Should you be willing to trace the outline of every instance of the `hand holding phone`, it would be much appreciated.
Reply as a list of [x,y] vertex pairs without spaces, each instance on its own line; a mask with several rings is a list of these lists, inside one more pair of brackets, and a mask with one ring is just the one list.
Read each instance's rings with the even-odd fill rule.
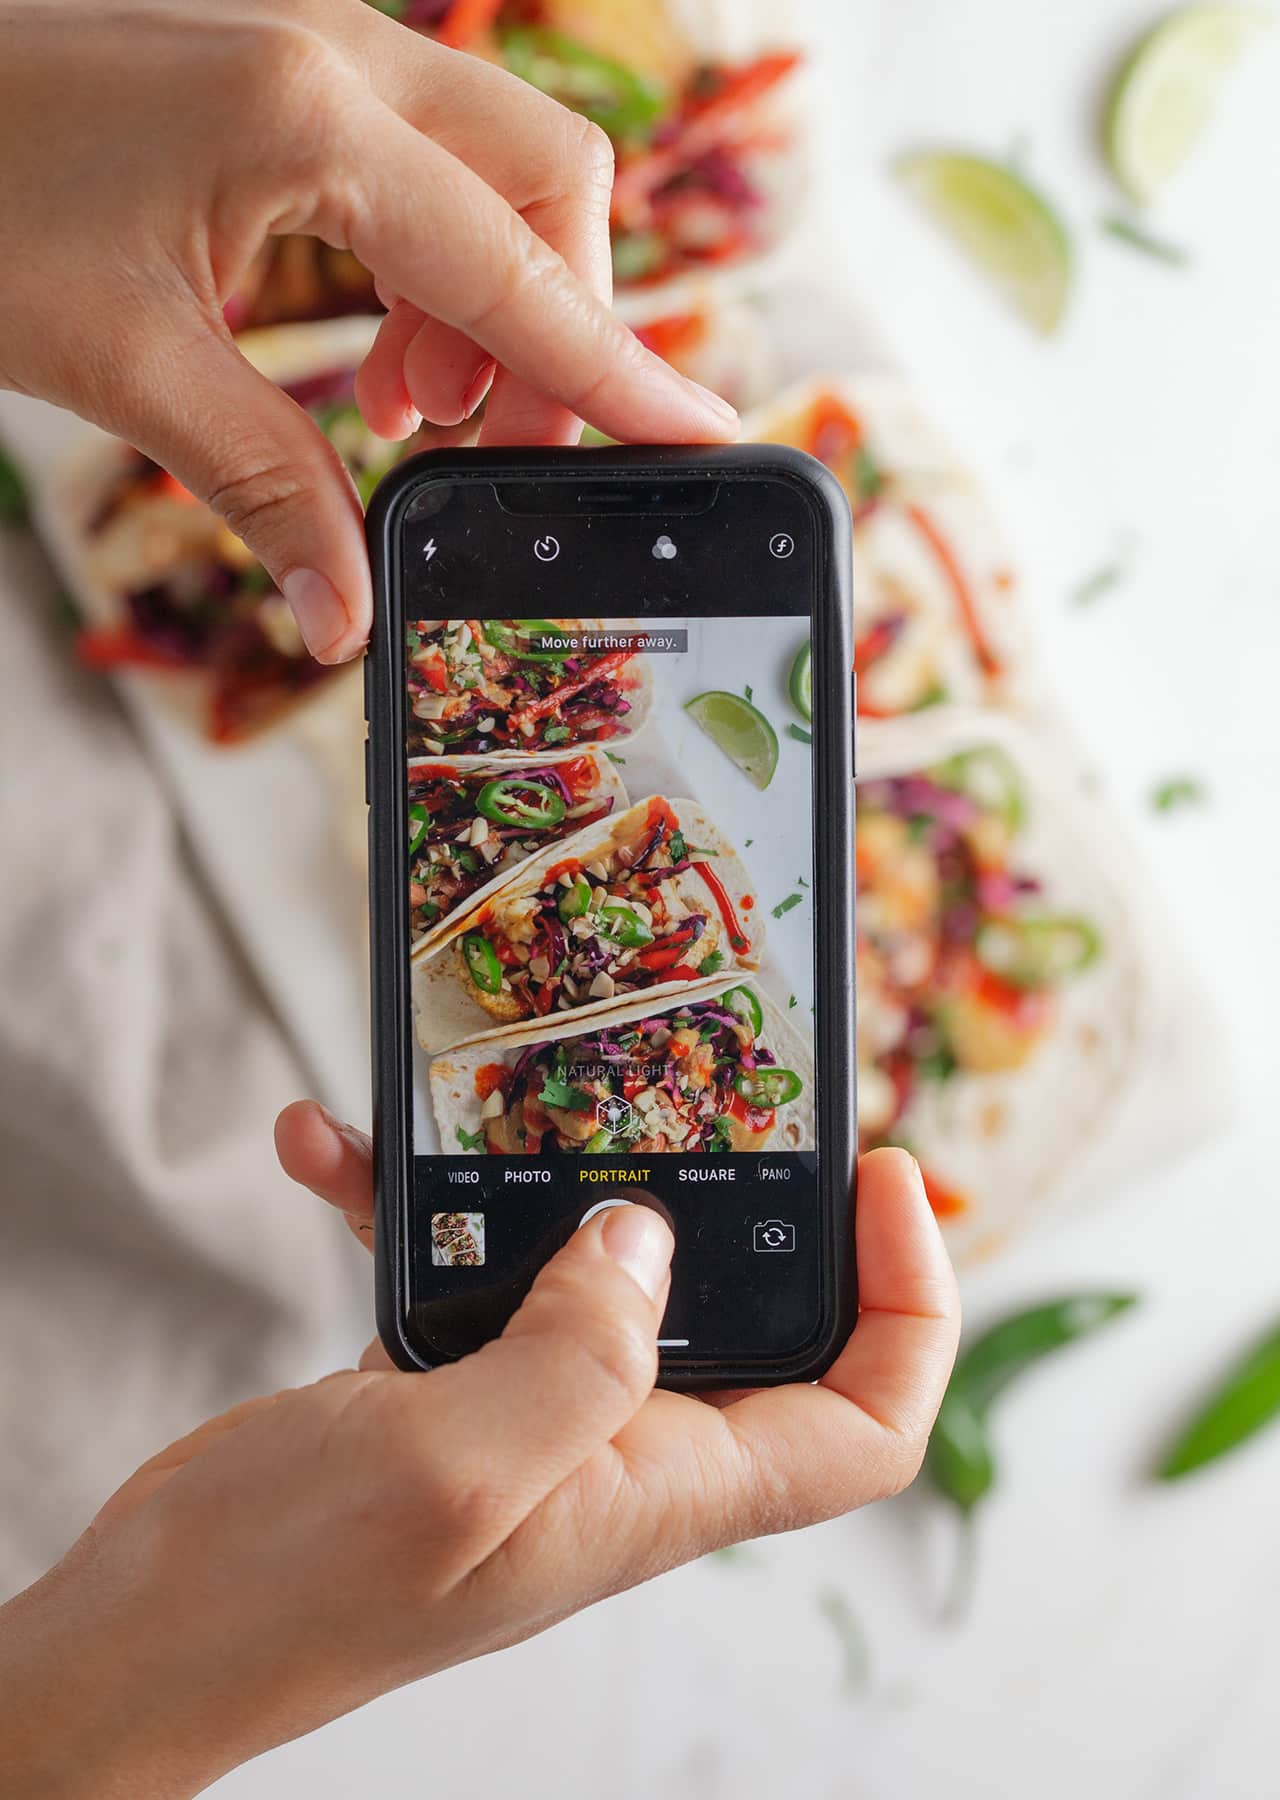
[[500,1333],[542,1264],[600,1210],[640,1205],[660,1212],[677,1236],[672,1289],[659,1341],[661,1382],[680,1386],[813,1379],[835,1357],[853,1318],[850,1215],[854,1136],[851,694],[847,508],[825,469],[793,451],[756,449],[457,453],[416,458],[379,489],[369,527],[378,604],[368,673],[381,1329],[393,1357],[408,1368],[454,1359]]

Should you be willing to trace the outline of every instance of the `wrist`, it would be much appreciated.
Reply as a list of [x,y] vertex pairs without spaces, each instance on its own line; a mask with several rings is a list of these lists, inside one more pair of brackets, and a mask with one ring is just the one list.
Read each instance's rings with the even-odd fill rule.
[[5,1791],[32,1800],[187,1800],[242,1760],[226,1743],[213,1756],[201,1733],[189,1730],[193,1696],[189,1685],[184,1704],[175,1704],[172,1661],[175,1630],[145,1619],[132,1594],[121,1593],[119,1606],[109,1603],[112,1587],[83,1539],[49,1574],[0,1608],[0,1766],[5,1772]]

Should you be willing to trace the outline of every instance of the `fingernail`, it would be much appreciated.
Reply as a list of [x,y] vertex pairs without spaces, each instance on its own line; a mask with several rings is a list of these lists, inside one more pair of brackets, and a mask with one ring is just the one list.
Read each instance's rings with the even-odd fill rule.
[[283,579],[281,591],[296,620],[309,652],[320,662],[334,661],[333,651],[347,631],[349,623],[346,607],[332,584],[320,572],[298,567],[290,571]]
[[684,376],[685,385],[704,401],[710,410],[722,419],[736,428],[740,423],[739,416],[735,408],[714,391]]
[[415,407],[411,406],[407,410],[405,416],[406,431],[404,436],[409,437],[415,434],[421,428],[423,421],[422,413]]
[[489,390],[496,372],[496,363],[490,360],[482,367],[465,392],[462,401],[463,415],[464,419],[469,419],[477,409]]
[[600,1239],[607,1253],[624,1269],[651,1300],[656,1300],[666,1279],[674,1246],[671,1233],[659,1215],[646,1206],[635,1204],[611,1209],[606,1215]]

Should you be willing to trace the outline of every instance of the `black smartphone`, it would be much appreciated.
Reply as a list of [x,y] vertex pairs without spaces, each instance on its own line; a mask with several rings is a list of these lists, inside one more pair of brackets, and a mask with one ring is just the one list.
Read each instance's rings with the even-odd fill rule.
[[760,447],[428,452],[386,478],[368,513],[376,614],[367,670],[378,1325],[399,1365],[428,1368],[467,1353],[501,1331],[543,1263],[598,1209],[639,1203],[661,1211],[676,1235],[670,1298],[659,1339],[662,1384],[702,1388],[813,1379],[832,1361],[856,1319],[852,1239],[855,1148],[850,531],[845,497],[822,465],[797,451]]

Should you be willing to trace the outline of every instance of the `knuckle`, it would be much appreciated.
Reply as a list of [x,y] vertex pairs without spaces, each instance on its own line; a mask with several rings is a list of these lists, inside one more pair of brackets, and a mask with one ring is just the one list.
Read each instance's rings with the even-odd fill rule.
[[612,187],[615,165],[613,145],[604,130],[592,121],[572,114],[574,120],[572,162],[582,184],[607,190]]
[[285,519],[310,487],[305,472],[295,463],[273,459],[254,463],[247,471],[238,472],[217,483],[205,497],[206,503],[227,525],[236,536],[249,540],[269,535],[278,521]]
[[483,266],[484,275],[464,304],[465,316],[459,322],[464,331],[474,336],[501,313],[517,314],[524,307],[528,295],[536,296],[559,277],[562,265],[554,250],[525,226],[516,213],[509,213],[500,221],[487,247],[487,255],[477,259],[477,271]]

